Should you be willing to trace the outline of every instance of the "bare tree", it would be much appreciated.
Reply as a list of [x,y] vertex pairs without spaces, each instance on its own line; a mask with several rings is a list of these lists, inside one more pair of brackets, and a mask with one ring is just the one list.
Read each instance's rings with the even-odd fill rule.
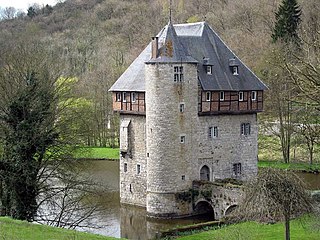
[[285,221],[285,239],[290,240],[290,221],[293,217],[297,217],[303,214],[314,212],[314,206],[309,192],[307,192],[305,184],[292,172],[269,168],[259,170],[259,174],[245,185],[245,197],[237,210],[242,219],[249,220],[256,220],[264,222]]

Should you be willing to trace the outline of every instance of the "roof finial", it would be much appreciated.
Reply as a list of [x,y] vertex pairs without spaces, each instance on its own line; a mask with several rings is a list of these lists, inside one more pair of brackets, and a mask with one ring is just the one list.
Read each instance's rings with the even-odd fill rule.
[[169,23],[173,22],[172,21],[172,0],[170,0],[169,11]]

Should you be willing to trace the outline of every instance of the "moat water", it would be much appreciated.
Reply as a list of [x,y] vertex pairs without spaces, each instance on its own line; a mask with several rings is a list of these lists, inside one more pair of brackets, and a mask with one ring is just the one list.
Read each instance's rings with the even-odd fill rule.
[[[93,228],[81,229],[86,231],[119,238],[121,237],[131,239],[150,239],[155,237],[158,232],[178,226],[189,225],[193,223],[206,222],[204,221],[214,220],[209,217],[183,219],[169,220],[150,220],[146,218],[146,210],[143,208],[120,205],[119,190],[119,161],[88,161],[83,170],[84,174],[89,174],[96,183],[106,190],[102,192],[99,197],[95,197],[95,201],[99,202],[103,206],[103,210],[96,215],[93,221],[98,228]],[[298,173],[299,176],[307,183],[309,188],[313,190],[320,189],[320,174]]]

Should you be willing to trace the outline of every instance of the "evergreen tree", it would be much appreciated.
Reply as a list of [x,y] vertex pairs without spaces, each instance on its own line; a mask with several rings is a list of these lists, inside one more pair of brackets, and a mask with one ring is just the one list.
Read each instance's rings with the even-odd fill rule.
[[276,16],[276,21],[275,26],[273,30],[272,38],[273,42],[278,42],[276,41],[281,40],[287,43],[291,42],[296,44],[299,45],[300,43],[300,39],[297,32],[299,24],[300,24],[301,20],[300,15],[301,17],[301,10],[296,0],[283,0],[275,16]]

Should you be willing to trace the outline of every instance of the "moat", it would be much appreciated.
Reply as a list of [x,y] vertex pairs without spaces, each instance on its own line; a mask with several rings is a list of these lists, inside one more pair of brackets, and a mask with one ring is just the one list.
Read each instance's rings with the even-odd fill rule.
[[[99,228],[87,229],[82,230],[119,238],[121,237],[131,239],[149,239],[154,237],[159,231],[164,230],[178,226],[186,225],[213,220],[213,219],[207,216],[194,218],[170,220],[150,220],[146,218],[146,210],[142,208],[124,205],[120,205],[119,190],[119,161],[88,161],[83,172],[88,173],[97,184],[101,184],[107,190],[102,193],[99,198],[96,198],[96,201],[102,204],[104,210],[100,212],[93,220],[95,225],[99,226]],[[320,174],[298,173],[299,176],[306,181],[310,189],[320,189]]]

